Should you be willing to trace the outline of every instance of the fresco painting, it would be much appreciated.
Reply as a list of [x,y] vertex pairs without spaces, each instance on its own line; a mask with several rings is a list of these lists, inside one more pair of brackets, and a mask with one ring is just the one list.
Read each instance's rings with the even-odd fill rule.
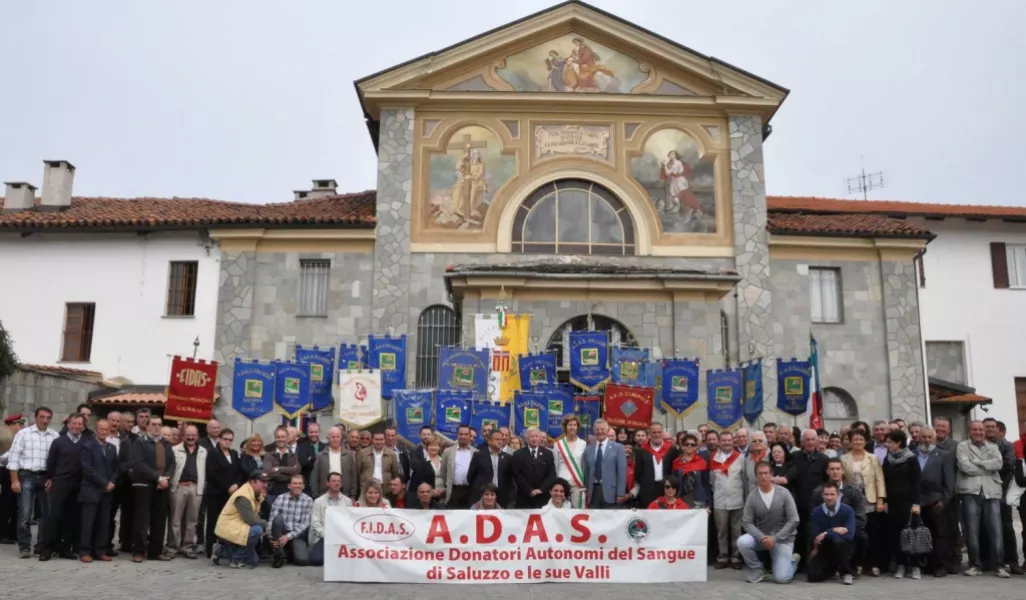
[[551,41],[511,55],[505,59],[505,66],[497,70],[497,74],[517,91],[526,92],[604,93],[627,94],[647,78],[647,74],[641,71],[639,61],[579,35],[567,34]]
[[631,159],[631,174],[645,189],[660,218],[664,233],[716,233],[716,206],[714,161],[712,157],[700,158],[699,147],[688,133],[677,129],[663,129],[651,135],[645,142],[642,155]]
[[469,126],[460,129],[451,136],[444,152],[432,153],[430,157],[428,196],[429,211],[428,216],[429,225],[433,227],[466,230],[481,229],[488,210],[497,191],[516,174],[516,158],[511,154],[503,154],[501,139],[486,127]]

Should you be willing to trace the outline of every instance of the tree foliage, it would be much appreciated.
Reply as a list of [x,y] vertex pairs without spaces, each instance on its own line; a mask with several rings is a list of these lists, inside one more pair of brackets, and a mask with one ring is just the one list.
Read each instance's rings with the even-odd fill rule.
[[1,382],[12,376],[15,372],[18,360],[14,350],[14,344],[7,330],[3,326],[0,322],[0,382]]

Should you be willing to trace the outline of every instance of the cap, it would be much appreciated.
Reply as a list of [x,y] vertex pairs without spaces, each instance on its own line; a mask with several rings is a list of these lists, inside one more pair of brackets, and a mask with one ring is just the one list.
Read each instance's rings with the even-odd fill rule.
[[268,481],[272,478],[269,474],[262,470],[255,470],[249,473],[249,480],[255,480]]
[[4,424],[9,425],[19,424],[24,424],[25,419],[22,414],[14,414],[9,416],[4,419]]

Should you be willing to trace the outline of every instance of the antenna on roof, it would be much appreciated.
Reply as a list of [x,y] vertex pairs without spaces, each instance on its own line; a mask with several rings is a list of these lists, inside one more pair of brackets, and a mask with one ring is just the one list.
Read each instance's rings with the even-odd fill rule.
[[849,195],[859,193],[863,195],[864,200],[868,200],[868,192],[872,190],[884,187],[883,171],[879,171],[867,173],[863,161],[860,175],[853,177],[847,178],[847,189]]

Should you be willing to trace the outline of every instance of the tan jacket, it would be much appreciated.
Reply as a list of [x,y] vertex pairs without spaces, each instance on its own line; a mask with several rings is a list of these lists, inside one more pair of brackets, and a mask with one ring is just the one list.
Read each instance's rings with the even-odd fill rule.
[[[342,494],[356,501],[359,492],[357,475],[356,456],[352,451],[342,448],[340,457],[342,481]],[[327,492],[327,479],[331,472],[329,448],[325,447],[316,457],[314,466],[309,483],[314,497],[318,498]]]
[[[449,502],[454,482],[456,467],[455,457],[458,446],[452,445],[444,450],[441,456],[441,472],[439,475],[444,481],[446,489],[445,499]],[[472,453],[477,452],[477,448],[471,444],[468,448]]]
[[[875,504],[879,500],[886,500],[887,494],[882,467],[874,453],[866,451],[862,464],[861,471],[864,486],[863,493],[868,503]],[[851,484],[855,484],[855,479],[852,454],[848,453],[841,456],[844,473],[844,481]],[[875,507],[866,507],[870,510],[875,510]]]
[[[359,497],[362,498],[365,491],[374,478],[374,465],[373,446],[360,450],[357,456],[357,466],[359,481]],[[381,470],[383,493],[389,492],[388,485],[392,479],[400,477],[400,469],[398,459],[392,450],[388,448],[383,449]]]

